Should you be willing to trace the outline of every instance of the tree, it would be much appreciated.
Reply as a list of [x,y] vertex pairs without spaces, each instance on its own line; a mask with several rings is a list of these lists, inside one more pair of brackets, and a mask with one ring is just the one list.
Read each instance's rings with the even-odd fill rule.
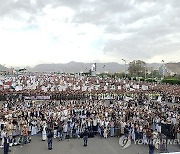
[[147,72],[146,69],[146,63],[143,61],[139,60],[135,60],[129,63],[129,65],[128,70],[130,75],[139,77],[142,76],[144,77],[146,72]]

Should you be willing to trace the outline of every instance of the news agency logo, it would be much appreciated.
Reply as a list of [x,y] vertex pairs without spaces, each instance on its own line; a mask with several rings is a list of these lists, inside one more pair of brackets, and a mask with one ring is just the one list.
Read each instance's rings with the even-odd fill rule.
[[119,138],[119,145],[123,148],[121,149],[125,149],[128,148],[131,144],[131,139],[129,137],[123,136]]
[[[180,139],[157,139],[149,140],[137,139],[139,140],[135,140],[134,143],[136,145],[148,145],[150,144],[155,146],[166,145],[180,145]],[[120,145],[122,149],[126,149],[126,148],[130,147],[130,146],[132,142],[130,137],[122,136],[119,138],[119,145]]]
[[179,145],[180,144],[180,140],[178,139],[157,139],[149,140],[137,139],[139,140],[135,140],[134,144],[140,145],[144,144],[149,145],[149,144],[154,145]]

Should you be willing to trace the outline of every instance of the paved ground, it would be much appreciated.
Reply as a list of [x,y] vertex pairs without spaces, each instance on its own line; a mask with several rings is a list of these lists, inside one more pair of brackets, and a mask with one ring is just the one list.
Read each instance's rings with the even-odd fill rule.
[[[119,145],[118,138],[114,138],[102,139],[98,137],[92,138],[89,139],[89,143],[87,147],[83,147],[83,140],[81,139],[73,139],[69,141],[67,140],[59,142],[58,143],[56,139],[53,140],[53,150],[49,151],[47,148],[47,142],[45,141],[41,141],[41,137],[40,136],[36,136],[32,138],[32,142],[29,144],[21,148],[20,146],[12,147],[11,150],[12,150],[10,154],[121,154],[148,154],[148,146],[131,144],[131,146],[126,149],[122,149]],[[178,146],[169,146],[168,149],[170,152],[174,151],[178,152],[180,150]],[[0,153],[0,154],[4,153],[3,152],[1,148]],[[156,149],[156,154],[160,153]]]

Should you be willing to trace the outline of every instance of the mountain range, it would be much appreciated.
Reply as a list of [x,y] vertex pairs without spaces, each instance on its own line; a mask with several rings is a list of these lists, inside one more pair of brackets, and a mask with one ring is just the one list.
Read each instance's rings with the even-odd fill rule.
[[[31,69],[31,71],[42,72],[42,71],[45,72],[66,72],[70,73],[71,72],[88,72],[91,68],[94,63],[89,63],[77,62],[71,61],[71,62],[64,64],[41,64],[37,65]],[[109,63],[96,63],[97,71],[98,72],[109,72],[113,73],[116,72],[120,72],[124,71],[125,67],[125,65],[120,64],[113,62]]]
[[[75,72],[88,72],[91,68],[93,64],[94,63],[89,63],[77,62],[71,61],[71,62],[63,64],[63,63],[42,64],[39,64],[34,67],[25,67],[28,71],[37,72],[68,72],[66,73]],[[124,72],[125,68],[125,64],[121,64],[114,62],[110,62],[108,63],[96,63],[97,68],[97,72],[101,73],[104,72],[114,73],[117,72]],[[179,74],[180,74],[180,62],[176,63],[166,63],[166,68],[172,72]],[[161,66],[162,66],[162,63],[147,63],[147,68],[152,69],[150,68],[157,69]],[[0,71],[4,71],[8,70],[8,68],[1,65],[0,66]],[[128,67],[128,63],[126,66],[126,70]],[[15,68],[18,69],[20,68]]]

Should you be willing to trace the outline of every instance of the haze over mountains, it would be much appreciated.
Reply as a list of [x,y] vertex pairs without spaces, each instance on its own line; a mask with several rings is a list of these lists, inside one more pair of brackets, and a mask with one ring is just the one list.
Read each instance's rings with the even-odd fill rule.
[[[69,72],[67,73],[74,72],[88,72],[91,68],[93,63],[89,63],[77,62],[71,61],[71,62],[63,64],[64,63],[41,64],[39,64],[34,67],[25,67],[28,71],[37,72]],[[96,63],[97,65],[97,72],[101,72],[99,73],[106,72],[112,73],[119,72],[124,72],[125,68],[125,65],[114,62],[110,62],[108,63]],[[176,73],[180,74],[180,62],[176,63],[167,63],[166,66],[168,69],[169,70],[175,73]],[[162,67],[162,63],[148,63],[147,66],[149,68],[158,69],[161,65]],[[8,68],[2,65],[0,65],[0,71],[7,71],[8,69]],[[128,68],[128,64],[127,63],[126,68]],[[18,69],[17,67],[16,69]]]
[[[65,64],[40,64],[33,67],[31,71],[34,71],[43,72],[41,71],[48,72],[52,71],[57,72],[57,71],[64,72],[86,72],[90,70],[93,63],[90,63],[76,62],[73,61]],[[97,67],[97,72],[110,72],[108,73],[123,72],[125,69],[125,65],[124,64],[120,64],[115,62],[111,62],[107,63],[96,63]],[[154,67],[158,67],[162,64],[157,64],[153,63],[155,64],[149,64]],[[128,68],[128,64],[126,67],[127,68]]]

